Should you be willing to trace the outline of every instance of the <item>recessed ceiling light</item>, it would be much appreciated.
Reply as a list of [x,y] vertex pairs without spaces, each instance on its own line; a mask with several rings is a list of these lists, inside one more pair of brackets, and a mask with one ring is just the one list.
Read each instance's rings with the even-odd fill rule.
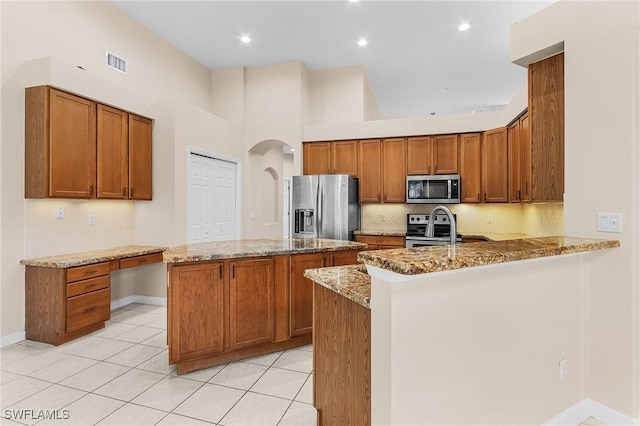
[[359,0],[347,0],[350,2],[354,3],[359,2]]
[[442,87],[441,92],[443,92],[444,93],[452,91],[451,90],[451,88],[447,87],[443,88]]
[[360,38],[357,43],[358,45],[358,46],[362,47],[367,46],[368,42],[369,41],[365,38]]
[[249,44],[251,41],[251,37],[248,35],[243,35],[240,37],[240,41],[245,44]]
[[466,31],[470,28],[470,24],[466,22],[460,24],[458,28],[459,31]]

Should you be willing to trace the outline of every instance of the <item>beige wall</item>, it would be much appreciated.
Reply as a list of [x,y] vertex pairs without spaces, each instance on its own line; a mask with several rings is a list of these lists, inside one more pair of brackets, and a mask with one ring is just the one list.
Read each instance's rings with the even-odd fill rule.
[[[536,52],[564,41],[565,63],[565,196],[564,210],[566,234],[619,239],[622,245],[614,254],[590,259],[585,288],[580,296],[584,304],[585,326],[584,356],[586,363],[584,378],[586,384],[585,395],[635,418],[639,418],[638,383],[638,287],[639,283],[638,258],[638,200],[639,170],[638,146],[639,54],[638,33],[640,25],[639,2],[583,2],[561,1],[512,27],[512,60],[535,56]],[[596,231],[596,212],[618,212],[623,214],[623,232],[618,235]]]
[[365,75],[364,66],[356,66],[309,72],[309,90],[311,99],[310,112],[307,123],[322,123],[361,122],[365,119],[364,103],[365,97]]

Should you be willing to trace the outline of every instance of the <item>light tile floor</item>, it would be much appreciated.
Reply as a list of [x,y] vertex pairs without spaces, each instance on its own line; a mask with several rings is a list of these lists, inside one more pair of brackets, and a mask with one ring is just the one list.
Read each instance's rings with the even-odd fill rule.
[[57,347],[27,340],[0,350],[0,425],[146,425],[206,425],[217,424],[227,426],[244,425],[316,425],[316,412],[312,405],[312,357],[311,346],[287,350],[177,376],[174,366],[168,365],[166,321],[166,308],[134,303],[113,311],[104,329]]

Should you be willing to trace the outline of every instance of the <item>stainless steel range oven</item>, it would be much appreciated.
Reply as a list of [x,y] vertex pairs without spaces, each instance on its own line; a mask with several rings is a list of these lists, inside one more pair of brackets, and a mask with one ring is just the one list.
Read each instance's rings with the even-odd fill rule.
[[[410,248],[439,245],[446,245],[450,244],[450,222],[449,217],[445,214],[436,214],[434,222],[434,237],[425,237],[426,230],[429,220],[429,214],[407,214],[407,221],[406,242],[405,247]],[[456,243],[462,243],[462,236],[456,232]],[[455,214],[453,216],[455,221]]]

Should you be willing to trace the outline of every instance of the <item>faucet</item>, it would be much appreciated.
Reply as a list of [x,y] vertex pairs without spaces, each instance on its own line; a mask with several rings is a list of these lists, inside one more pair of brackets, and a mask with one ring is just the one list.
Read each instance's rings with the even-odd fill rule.
[[449,218],[450,234],[450,244],[454,245],[456,242],[456,235],[457,235],[455,219],[450,209],[445,206],[439,205],[441,206],[437,206],[431,211],[425,233],[426,237],[434,237],[434,230],[435,214],[437,211],[441,211],[445,213]]

